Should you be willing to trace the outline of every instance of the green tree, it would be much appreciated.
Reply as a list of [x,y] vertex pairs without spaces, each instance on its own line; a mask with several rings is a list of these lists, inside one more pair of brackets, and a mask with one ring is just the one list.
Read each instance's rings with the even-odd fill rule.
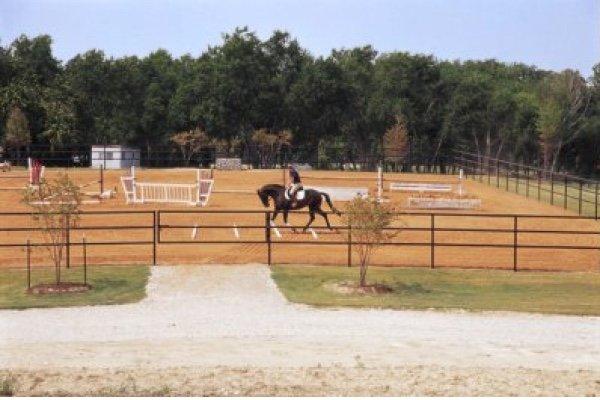
[[23,147],[28,146],[31,142],[31,136],[28,121],[25,115],[19,107],[15,106],[11,110],[6,123],[4,142],[6,148],[14,150],[17,152],[17,158],[20,158],[20,152]]

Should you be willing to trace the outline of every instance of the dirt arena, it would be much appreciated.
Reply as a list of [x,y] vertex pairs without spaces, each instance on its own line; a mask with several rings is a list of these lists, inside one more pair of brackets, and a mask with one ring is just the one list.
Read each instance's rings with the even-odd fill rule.
[[[120,180],[125,171],[105,171],[105,189],[116,189],[116,197],[98,204],[84,204],[82,209],[92,211],[110,211],[104,214],[84,216],[80,223],[81,229],[72,232],[71,243],[81,243],[84,236],[89,243],[104,243],[87,247],[88,263],[98,264],[151,263],[153,210],[171,210],[170,214],[161,214],[161,243],[157,248],[158,264],[191,263],[233,263],[266,262],[267,255],[265,243],[228,244],[206,244],[201,241],[263,241],[265,219],[262,206],[254,191],[265,183],[283,183],[283,170],[214,171],[215,189],[206,208],[163,204],[125,205]],[[435,227],[463,229],[500,228],[507,232],[469,232],[441,231],[435,233],[435,243],[476,244],[503,244],[504,248],[478,247],[435,247],[435,263],[437,267],[513,268],[513,218],[477,215],[456,217],[452,212],[439,210],[448,215],[435,217]],[[274,242],[310,241],[306,244],[274,243],[273,248],[273,263],[346,264],[348,247],[344,244],[330,245],[326,242],[344,242],[347,238],[346,231],[328,234],[317,228],[318,240],[310,234],[293,234],[287,230],[280,230],[282,237],[272,236]],[[423,229],[416,231],[403,231],[393,241],[405,243],[421,243],[421,245],[385,246],[378,252],[373,262],[380,265],[415,266],[429,266],[431,253],[429,244],[431,217],[427,215],[400,216],[394,225]],[[465,192],[482,200],[482,209],[472,210],[472,214],[505,214],[576,215],[569,211],[467,179],[463,184]],[[518,218],[519,229],[552,230],[587,230],[596,234],[519,233],[519,244],[598,246],[598,222],[591,220],[569,219],[540,219]],[[599,270],[600,254],[597,250],[532,249],[518,249],[518,269],[571,270]],[[376,173],[328,171],[302,171],[304,185],[340,187],[367,187],[373,195],[376,190]],[[0,212],[29,211],[28,205],[20,203],[21,191],[7,188],[25,186],[27,179],[25,170],[16,169],[11,172],[0,173]],[[136,175],[138,181],[151,182],[194,183],[195,169],[138,169]],[[99,192],[99,171],[85,168],[65,170],[84,192]],[[397,174],[385,173],[385,188],[392,181],[439,182],[458,183],[457,176],[417,174]],[[28,238],[33,242],[42,242],[40,232],[0,231],[0,244],[24,244]],[[0,258],[3,266],[23,266],[25,261],[25,247],[0,247]],[[27,216],[2,215],[1,228],[35,227],[35,223]],[[398,211],[415,211],[406,209],[407,195],[387,190],[384,194]],[[40,246],[32,250],[33,266],[47,265],[46,250]],[[72,263],[81,263],[81,245],[72,249]],[[304,225],[307,215],[293,215],[290,221],[296,225]],[[51,180],[61,169],[48,168],[46,178]],[[225,210],[253,210],[257,213],[232,213]],[[116,245],[108,243],[121,241],[147,243]],[[241,190],[248,193],[219,193],[219,191]],[[223,228],[202,228],[203,225],[223,225]],[[233,228],[235,223],[241,239],[236,239]],[[166,241],[186,241],[186,244],[167,244]],[[121,211],[149,211],[145,213],[115,213]],[[332,216],[333,224],[342,224],[339,218]],[[323,221],[317,217],[314,225],[323,226]],[[196,236],[192,238],[193,225],[198,225]],[[344,210],[344,202],[335,202],[339,209]],[[212,215],[202,211],[221,211]],[[23,177],[6,178],[15,174]]]

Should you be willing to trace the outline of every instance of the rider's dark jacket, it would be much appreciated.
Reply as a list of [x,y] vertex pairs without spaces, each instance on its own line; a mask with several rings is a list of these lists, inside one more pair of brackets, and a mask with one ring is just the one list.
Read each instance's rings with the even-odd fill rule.
[[291,169],[290,167],[289,173],[290,179],[293,184],[300,184],[301,182],[300,176],[299,175],[296,169],[292,167]]

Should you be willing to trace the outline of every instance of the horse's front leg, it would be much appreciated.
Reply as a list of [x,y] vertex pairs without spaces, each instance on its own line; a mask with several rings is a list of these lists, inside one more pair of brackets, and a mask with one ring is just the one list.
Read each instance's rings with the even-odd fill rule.
[[[289,209],[285,209],[283,212],[283,217],[285,225],[289,227],[290,225],[288,222]],[[295,227],[292,226],[291,229],[291,231],[295,233],[296,231]]]
[[271,220],[271,221],[275,221],[276,218],[279,212],[280,211],[276,208],[275,208],[272,215]]

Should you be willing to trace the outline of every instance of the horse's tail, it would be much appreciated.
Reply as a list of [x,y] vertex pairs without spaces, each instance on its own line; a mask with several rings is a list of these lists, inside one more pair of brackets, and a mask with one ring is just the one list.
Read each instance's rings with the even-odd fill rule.
[[335,208],[328,194],[324,192],[320,192],[321,196],[323,196],[325,199],[328,205],[333,212],[339,216],[341,216],[341,212]]

